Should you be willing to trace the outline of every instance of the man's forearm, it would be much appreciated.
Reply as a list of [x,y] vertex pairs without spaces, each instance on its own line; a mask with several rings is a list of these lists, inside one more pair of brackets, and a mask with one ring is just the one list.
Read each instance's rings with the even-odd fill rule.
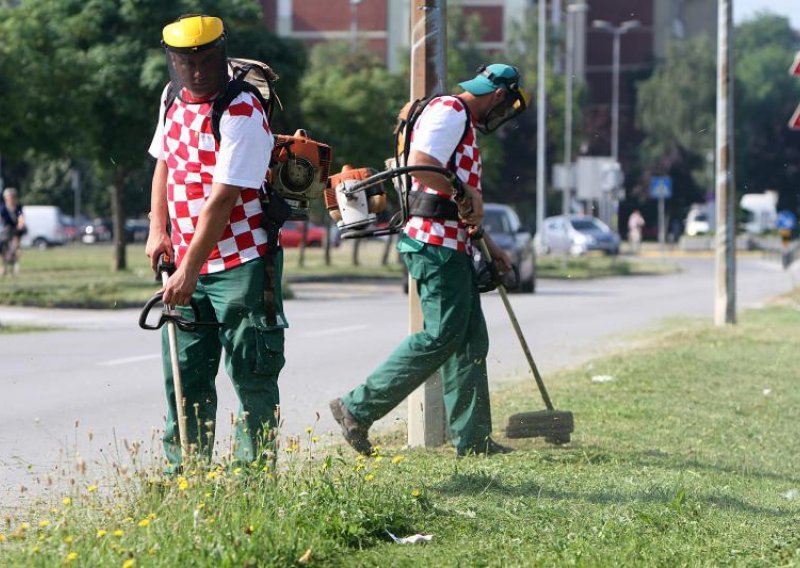
[[163,231],[167,225],[168,219],[167,192],[166,186],[167,180],[167,168],[166,164],[163,160],[159,160],[156,165],[153,177],[151,189],[151,210],[149,215],[151,231]]

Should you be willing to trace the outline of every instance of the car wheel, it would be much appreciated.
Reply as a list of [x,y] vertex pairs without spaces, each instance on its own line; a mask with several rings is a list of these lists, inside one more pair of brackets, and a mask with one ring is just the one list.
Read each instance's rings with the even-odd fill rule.
[[39,250],[44,250],[48,248],[48,242],[45,238],[41,237],[37,237],[32,243],[35,248]]
[[529,279],[522,280],[520,283],[519,290],[522,293],[535,293],[535,276],[532,275]]

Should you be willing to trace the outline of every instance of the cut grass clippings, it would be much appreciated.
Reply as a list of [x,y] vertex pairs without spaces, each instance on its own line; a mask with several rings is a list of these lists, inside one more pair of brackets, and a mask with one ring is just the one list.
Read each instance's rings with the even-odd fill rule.
[[[0,564],[12,566],[52,566],[73,563],[82,566],[499,566],[779,566],[800,564],[800,459],[797,450],[800,397],[797,382],[800,355],[796,339],[800,321],[798,294],[777,305],[744,314],[738,325],[718,328],[697,320],[660,330],[633,350],[594,361],[590,366],[546,378],[557,408],[573,410],[577,427],[570,446],[552,447],[539,440],[500,440],[518,448],[508,456],[455,459],[452,450],[407,451],[397,433],[384,437],[379,456],[358,459],[349,449],[318,448],[312,428],[303,450],[296,444],[281,450],[279,474],[253,467],[212,469],[167,479],[147,469],[124,476],[102,497],[89,480],[79,479],[66,500],[8,517],[0,531]],[[511,413],[542,408],[531,378],[493,393],[495,427],[499,430]],[[386,531],[396,535],[433,534],[428,545],[393,544]],[[591,382],[598,374],[613,378],[605,383]]]

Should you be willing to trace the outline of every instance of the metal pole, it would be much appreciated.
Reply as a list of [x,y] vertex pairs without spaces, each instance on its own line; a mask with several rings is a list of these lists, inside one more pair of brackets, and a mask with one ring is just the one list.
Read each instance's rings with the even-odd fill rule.
[[574,43],[573,14],[572,5],[567,7],[566,22],[565,75],[566,82],[565,93],[565,119],[564,142],[564,156],[563,160],[567,173],[567,179],[563,189],[562,214],[567,216],[570,212],[569,208],[570,194],[572,187],[572,135],[573,105]]
[[545,0],[538,0],[538,41],[537,100],[537,161],[536,194],[537,231],[542,231],[545,217],[545,166],[546,121],[545,76],[546,52],[546,13]]
[[620,30],[616,29],[613,33],[613,52],[612,75],[612,114],[611,153],[613,160],[618,161],[619,116],[619,86],[620,64]]
[[350,21],[351,43],[351,52],[355,53],[357,50],[358,30],[357,9],[362,0],[350,0],[351,22]]
[[662,257],[665,255],[665,201],[664,197],[659,197],[658,202],[658,236],[659,240],[660,250]]
[[[411,12],[411,101],[438,92],[444,92],[446,76],[446,0],[413,0]],[[437,372],[408,397],[408,445],[412,447],[435,447],[443,445],[446,440],[446,428],[441,375]],[[415,280],[409,276],[409,334],[422,331],[424,323]]]
[[732,47],[733,42],[732,9],[732,0],[719,0],[718,7],[717,92],[716,135],[717,168],[716,177],[716,216],[717,220],[715,254],[716,264],[715,277],[715,325],[735,324],[735,248],[733,199],[735,190],[734,177],[734,138],[733,92],[734,73]]

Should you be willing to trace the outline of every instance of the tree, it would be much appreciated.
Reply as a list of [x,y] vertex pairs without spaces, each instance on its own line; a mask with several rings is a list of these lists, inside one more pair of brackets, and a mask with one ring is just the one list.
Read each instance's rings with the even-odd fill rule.
[[[148,170],[152,165],[145,152],[153,133],[159,95],[167,79],[163,51],[158,44],[162,27],[182,13],[214,13],[224,18],[229,29],[231,51],[241,48],[241,54],[256,57],[272,56],[271,64],[293,84],[301,71],[302,51],[289,46],[263,29],[260,4],[254,0],[230,0],[222,2],[131,0],[22,0],[18,7],[0,9],[0,59],[4,62],[0,72],[5,87],[0,96],[3,109],[10,109],[0,130],[0,147],[3,154],[19,156],[30,149],[53,158],[85,158],[100,171],[111,191],[115,241],[115,270],[126,268],[124,233],[124,197],[132,176]],[[137,188],[144,199],[149,193],[149,184],[137,183]],[[13,73],[8,69],[11,64],[22,73]]]

